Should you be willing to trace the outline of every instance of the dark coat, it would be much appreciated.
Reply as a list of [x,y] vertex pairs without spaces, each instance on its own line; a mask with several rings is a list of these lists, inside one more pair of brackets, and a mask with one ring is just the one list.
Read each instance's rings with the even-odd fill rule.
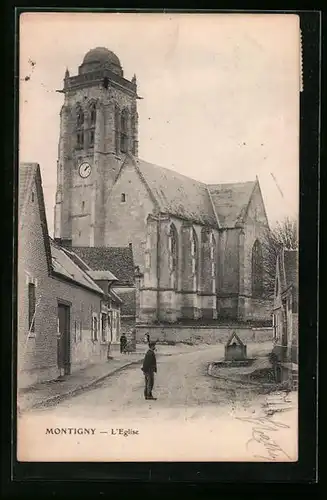
[[123,334],[120,338],[120,342],[122,345],[126,345],[127,343],[127,337],[124,335]]
[[145,373],[156,373],[157,371],[157,367],[156,358],[155,354],[153,350],[149,349],[146,354],[143,361],[142,371]]

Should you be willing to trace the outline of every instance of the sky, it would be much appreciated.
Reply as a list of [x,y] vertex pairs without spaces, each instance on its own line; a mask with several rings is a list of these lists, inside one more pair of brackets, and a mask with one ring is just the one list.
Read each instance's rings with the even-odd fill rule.
[[138,101],[139,125],[139,157],[206,183],[241,182],[259,179],[270,225],[287,217],[298,217],[300,45],[299,20],[297,15],[267,14],[211,14],[23,13],[20,18],[20,115],[19,160],[23,162],[38,162],[41,168],[49,233],[53,234],[53,214],[56,186],[56,169],[59,135],[59,114],[64,95],[55,91],[62,88],[65,69],[69,69],[71,77],[76,74],[86,52],[98,46],[104,46],[116,53],[122,64],[125,78],[130,79],[136,74],[139,94],[143,99]]

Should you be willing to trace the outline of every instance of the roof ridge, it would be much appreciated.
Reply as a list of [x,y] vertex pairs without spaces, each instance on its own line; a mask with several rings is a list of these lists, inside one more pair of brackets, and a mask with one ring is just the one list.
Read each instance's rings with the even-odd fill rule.
[[125,165],[128,155],[126,154],[120,166],[117,174],[113,181],[112,186],[108,189],[107,194],[105,200],[105,204],[106,204],[110,196],[112,191],[118,180]]
[[[70,248],[75,249],[112,249],[112,248],[117,249],[130,249],[132,248],[128,245],[124,246],[73,246]],[[74,253],[74,250],[73,251]]]
[[[64,251],[69,254],[70,253],[72,253],[77,260],[80,261],[81,261],[82,265],[83,263],[87,269],[91,271],[91,269],[89,265],[79,256],[74,251],[69,249],[70,248],[64,248]],[[78,265],[77,263],[76,265]]]
[[216,208],[213,202],[212,196],[211,194],[208,186],[206,186],[206,191],[207,189],[208,194],[212,207],[213,211],[217,221],[217,224],[219,228],[221,227],[217,211],[216,212]]
[[[162,209],[161,208],[160,204],[157,198],[154,194],[145,178],[143,173],[139,167],[138,162],[139,164],[139,160],[135,158],[135,157],[131,155],[131,158],[133,162],[134,166],[138,173],[141,180],[145,186],[149,193],[154,203],[158,210]],[[140,160],[143,161],[145,160]]]
[[178,171],[159,165],[158,164],[149,162],[140,158],[136,158],[132,157],[134,158],[136,162],[140,161],[157,168],[167,171],[171,173],[176,174],[182,177],[195,182],[202,185],[206,187],[208,184],[205,183],[201,181],[187,175],[183,174]]
[[208,187],[224,186],[231,185],[238,185],[251,184],[255,184],[257,180],[252,180],[252,181],[234,182],[223,182],[212,184],[207,184]]
[[[33,182],[36,177],[37,167],[38,164],[32,163],[20,163],[18,168],[26,168],[24,169],[30,168],[31,170],[28,180],[26,189],[25,190],[24,197],[22,201],[21,206],[19,206],[19,213],[21,214],[23,213],[28,201],[29,196],[30,188]],[[20,227],[23,228],[24,226],[24,218],[20,216]],[[18,185],[19,189],[21,189],[19,177],[19,174],[18,176]]]
[[237,223],[238,221],[238,219],[241,218],[241,222],[244,223],[244,221],[248,213],[248,212],[251,202],[255,188],[258,183],[258,179],[256,177],[256,179],[254,182],[254,183],[248,202],[244,211],[242,215],[242,208],[236,220]]
[[[100,291],[103,295],[103,290],[99,287],[89,274],[82,269],[67,253],[65,249],[59,245],[59,246],[53,242],[50,243],[57,248],[57,250],[62,252],[66,257],[66,258],[70,260],[71,264],[79,270],[86,280],[87,282],[91,282],[92,286],[96,288],[99,294]],[[71,279],[80,285],[80,283],[75,279],[75,275],[70,273],[67,269],[66,272],[68,273],[72,276]],[[60,261],[59,264],[60,266]]]

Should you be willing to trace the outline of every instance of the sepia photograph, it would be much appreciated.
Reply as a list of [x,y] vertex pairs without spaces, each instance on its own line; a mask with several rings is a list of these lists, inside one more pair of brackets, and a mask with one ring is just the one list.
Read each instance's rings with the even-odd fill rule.
[[302,56],[299,17],[293,14],[99,13],[28,12],[19,16],[19,130],[17,304],[17,461],[26,462],[294,462],[298,461],[298,263],[300,94],[302,89]]

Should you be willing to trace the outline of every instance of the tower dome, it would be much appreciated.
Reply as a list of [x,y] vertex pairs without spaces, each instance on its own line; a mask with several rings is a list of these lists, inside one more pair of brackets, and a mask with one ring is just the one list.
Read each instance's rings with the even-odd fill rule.
[[104,47],[96,47],[96,48],[89,50],[84,57],[83,61],[80,67],[80,73],[85,73],[96,69],[103,68],[108,68],[117,74],[122,75],[122,67],[119,59],[115,53]]

